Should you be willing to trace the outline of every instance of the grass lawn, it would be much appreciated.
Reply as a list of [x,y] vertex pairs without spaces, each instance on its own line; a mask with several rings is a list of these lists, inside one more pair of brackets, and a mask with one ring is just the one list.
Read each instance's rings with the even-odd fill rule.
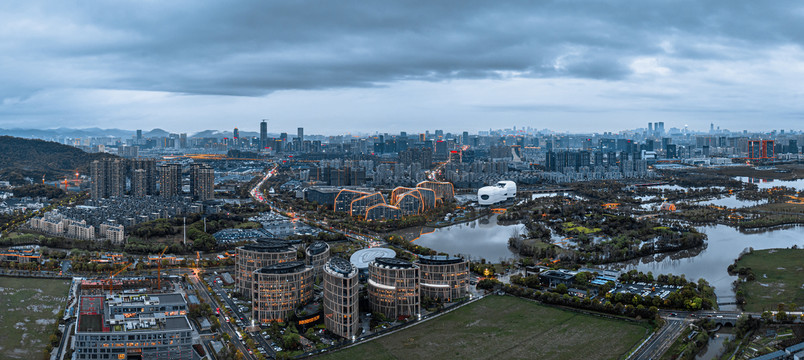
[[776,310],[778,303],[790,304],[791,302],[796,303],[799,307],[804,306],[804,249],[769,249],[755,251],[751,254],[744,255],[737,263],[737,268],[750,267],[756,279],[740,285],[746,296],[745,310],[753,312],[760,312],[766,310]]
[[0,359],[40,359],[57,320],[57,314],[64,304],[68,295],[69,281],[63,280],[0,277],[0,333]]
[[326,360],[353,359],[586,359],[621,359],[650,333],[648,324],[630,322],[587,315],[546,306],[530,301],[509,296],[490,296],[447,314],[373,341],[321,357]]
[[784,203],[769,203],[755,206],[748,209],[753,210],[757,210],[774,212],[791,213],[797,213],[799,214],[804,213],[804,205],[800,204]]
[[599,232],[602,228],[590,228],[578,225],[576,225],[572,222],[567,222],[563,224],[565,230],[569,232],[588,234]]

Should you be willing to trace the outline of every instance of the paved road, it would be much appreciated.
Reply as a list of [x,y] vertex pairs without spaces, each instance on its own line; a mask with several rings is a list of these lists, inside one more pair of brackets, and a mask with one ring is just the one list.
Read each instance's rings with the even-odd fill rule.
[[67,351],[67,346],[70,346],[70,341],[69,341],[75,322],[73,318],[65,324],[65,329],[62,335],[59,346],[57,350],[56,356],[55,358],[59,360],[63,359]]
[[[268,357],[272,357],[275,358],[276,354],[272,347],[271,348],[270,342],[265,339],[261,334],[260,332],[252,332],[251,335],[253,339],[257,342],[258,346],[262,346],[264,348],[268,355]],[[271,340],[275,341],[278,339],[273,339]]]
[[687,325],[699,319],[704,318],[715,320],[735,321],[743,314],[758,316],[760,314],[750,313],[744,313],[736,311],[699,311],[695,312],[681,311],[661,310],[660,314],[666,321],[665,326],[655,333],[634,353],[628,358],[634,360],[652,360],[659,359],[669,348],[676,340]]
[[251,315],[241,312],[238,305],[234,302],[235,301],[226,295],[228,294],[227,290],[222,287],[218,284],[213,281],[212,284],[213,289],[220,294],[224,294],[225,295],[219,295],[223,301],[227,303],[234,313],[237,319],[240,319],[246,326],[250,325]]
[[[254,360],[254,356],[249,354],[247,348],[242,342],[237,340],[238,336],[234,327],[229,323],[225,321],[219,321],[221,326],[221,330],[229,335],[232,340],[231,341],[236,347],[239,350],[244,354],[245,359]],[[188,278],[193,284],[194,288],[198,289],[201,297],[213,307],[218,307],[221,305],[216,302],[209,292],[206,286],[202,283],[198,277],[191,273]],[[220,316],[218,320],[221,320]]]
[[[352,240],[365,242],[376,241],[378,245],[383,245],[386,243],[383,240],[362,234],[358,234],[351,231],[340,230],[333,227],[326,223],[305,217],[301,214],[297,214],[298,218],[303,221],[317,226],[328,231],[340,234]],[[265,181],[275,175],[278,167],[274,167],[266,173],[262,180],[251,189],[249,193],[255,201],[269,205],[272,211],[279,213],[287,212],[286,210],[279,207],[267,197],[263,193],[260,189]]]
[[658,332],[654,333],[644,345],[628,359],[636,360],[655,360],[660,358],[669,348],[684,329],[689,320],[685,320],[676,318],[668,318],[666,325],[661,328]]

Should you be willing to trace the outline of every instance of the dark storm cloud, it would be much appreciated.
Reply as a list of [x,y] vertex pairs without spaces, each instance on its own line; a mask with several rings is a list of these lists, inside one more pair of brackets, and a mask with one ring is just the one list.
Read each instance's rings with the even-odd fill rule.
[[722,1],[553,2],[433,1],[375,2],[359,1],[261,1],[219,2],[193,1],[118,1],[110,2],[64,1],[28,1],[0,6],[0,35],[0,63],[7,71],[0,79],[5,84],[0,91],[1,98],[54,87],[73,87],[162,91],[182,93],[260,96],[278,90],[384,86],[395,81],[527,77],[621,80],[633,75],[629,63],[639,56],[666,56],[689,59],[749,59],[761,48],[804,43],[803,8],[796,2]]

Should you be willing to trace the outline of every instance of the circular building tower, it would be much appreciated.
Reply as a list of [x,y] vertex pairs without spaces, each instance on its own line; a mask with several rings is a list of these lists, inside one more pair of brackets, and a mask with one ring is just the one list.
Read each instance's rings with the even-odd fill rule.
[[313,295],[313,268],[300,261],[292,261],[271,265],[254,271],[254,283],[255,287],[252,314],[253,319],[261,323],[277,321],[284,321],[297,307],[310,301]]
[[368,279],[368,289],[369,301],[372,311],[381,313],[387,317],[393,319],[420,315],[419,268],[416,264],[400,259],[380,257],[369,264]]
[[439,300],[449,302],[465,297],[469,280],[469,268],[468,263],[465,259],[454,257],[434,255],[432,256],[420,255],[417,263],[420,268],[420,288],[421,296]]
[[296,250],[286,241],[278,240],[268,240],[239,247],[236,249],[235,270],[235,291],[251,300],[254,289],[252,279],[254,271],[261,268],[275,264],[296,260],[297,256]]
[[358,269],[346,259],[334,257],[323,267],[323,297],[325,324],[326,328],[333,333],[348,339],[353,337],[357,334],[359,317],[358,308],[359,292]]
[[328,244],[322,241],[318,241],[313,243],[305,249],[305,256],[306,254],[305,262],[309,265],[313,266],[315,279],[319,279],[322,274],[322,269],[329,259],[330,255],[330,248]]

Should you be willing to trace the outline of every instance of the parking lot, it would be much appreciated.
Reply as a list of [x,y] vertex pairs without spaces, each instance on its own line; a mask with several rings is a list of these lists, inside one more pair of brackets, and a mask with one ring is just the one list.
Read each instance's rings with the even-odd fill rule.
[[656,284],[639,282],[640,283],[626,283],[618,284],[616,288],[612,290],[612,293],[626,293],[640,295],[643,297],[655,297],[657,296],[664,300],[670,293],[672,293],[682,288],[680,286],[666,285],[660,285]]

